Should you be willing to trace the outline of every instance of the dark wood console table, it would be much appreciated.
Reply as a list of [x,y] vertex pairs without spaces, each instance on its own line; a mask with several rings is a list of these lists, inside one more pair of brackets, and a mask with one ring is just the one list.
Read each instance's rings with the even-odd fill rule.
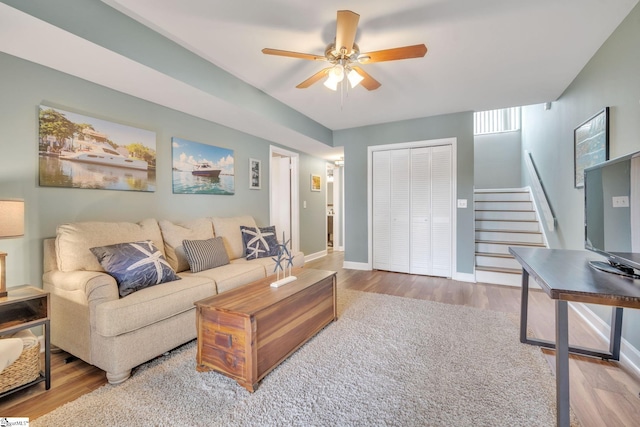
[[[520,333],[520,342],[556,349],[556,374],[557,426],[570,426],[569,371],[569,352],[612,360],[619,360],[622,324],[623,308],[640,308],[640,280],[634,280],[613,274],[599,271],[589,266],[589,261],[604,259],[597,254],[586,251],[537,248],[511,247],[509,250],[523,267]],[[568,301],[613,306],[609,352],[572,346],[568,342]],[[533,276],[546,294],[555,301],[555,342],[527,338],[527,323],[529,276]]]

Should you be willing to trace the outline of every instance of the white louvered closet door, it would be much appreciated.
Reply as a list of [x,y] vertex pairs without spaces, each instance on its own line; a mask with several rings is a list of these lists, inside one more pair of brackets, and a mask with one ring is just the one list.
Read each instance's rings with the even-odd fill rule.
[[429,275],[432,274],[431,261],[432,256],[431,209],[431,148],[420,148],[411,150],[411,182],[410,186],[411,190],[411,229],[410,233],[411,245],[411,256],[410,273],[415,274]]
[[431,177],[432,199],[431,205],[432,235],[432,270],[430,274],[435,276],[452,277],[452,199],[453,195],[452,172],[452,150],[450,145],[432,147],[432,170]]
[[391,166],[390,175],[390,208],[391,218],[390,241],[390,271],[409,273],[410,269],[410,159],[410,149],[404,149],[402,150],[391,150],[390,155]]
[[372,163],[373,171],[372,183],[373,211],[372,215],[373,219],[372,223],[373,229],[373,269],[390,270],[390,226],[391,216],[390,189],[391,185],[390,172],[390,151],[377,151],[373,153]]
[[452,269],[452,242],[451,238],[453,185],[452,180],[452,149],[450,145],[373,152],[373,192],[373,268],[384,270],[417,274],[451,277]]

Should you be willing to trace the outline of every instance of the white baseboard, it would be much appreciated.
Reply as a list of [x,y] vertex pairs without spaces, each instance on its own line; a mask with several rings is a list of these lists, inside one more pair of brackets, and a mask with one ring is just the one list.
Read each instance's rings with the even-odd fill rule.
[[354,262],[344,261],[343,264],[343,268],[348,269],[369,271],[373,269],[369,263],[364,263]]
[[325,250],[321,251],[311,254],[305,255],[305,263],[310,261],[318,259],[326,256],[328,252],[327,252],[326,248]]
[[[609,344],[610,330],[610,326],[592,311],[583,303],[568,303],[581,317],[586,323],[590,326]],[[636,377],[640,377],[640,351],[629,343],[626,339],[622,338],[621,345],[620,364],[628,370],[632,372]]]
[[455,272],[452,278],[453,280],[465,282],[476,283],[476,281],[475,274],[471,273],[467,273]]

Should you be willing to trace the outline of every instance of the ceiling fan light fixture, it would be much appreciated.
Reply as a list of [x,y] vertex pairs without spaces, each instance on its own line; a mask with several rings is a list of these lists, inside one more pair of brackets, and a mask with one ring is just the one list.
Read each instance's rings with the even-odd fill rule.
[[337,85],[340,82],[330,76],[325,80],[324,85],[324,86],[334,91],[337,91]]
[[347,75],[351,88],[354,88],[364,80],[364,77],[360,75],[356,70],[351,69],[348,73]]
[[328,73],[328,78],[325,80],[324,85],[331,90],[336,91],[338,83],[340,83],[344,78],[345,72],[344,68],[342,64],[337,64],[330,69],[329,69]]
[[342,64],[338,63],[333,67],[329,71],[329,76],[335,78],[337,82],[341,82],[344,78],[345,70],[344,71],[344,66]]

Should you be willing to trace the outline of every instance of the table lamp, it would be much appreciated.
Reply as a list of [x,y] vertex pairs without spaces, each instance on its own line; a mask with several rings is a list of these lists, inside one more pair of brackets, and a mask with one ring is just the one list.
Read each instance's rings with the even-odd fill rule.
[[[0,200],[0,238],[15,237],[24,236],[24,201],[20,200]],[[5,259],[7,255],[6,253],[0,252],[0,297],[4,297],[7,296],[6,285],[6,266]]]

